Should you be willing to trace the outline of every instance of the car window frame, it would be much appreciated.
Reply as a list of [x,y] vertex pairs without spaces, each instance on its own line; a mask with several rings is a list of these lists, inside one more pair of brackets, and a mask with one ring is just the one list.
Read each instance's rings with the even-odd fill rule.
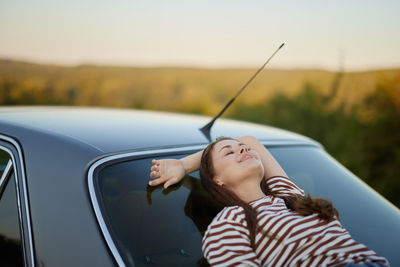
[[[105,155],[93,161],[91,165],[89,166],[87,174],[87,179],[89,195],[96,218],[104,239],[118,266],[126,266],[125,262],[120,254],[109,230],[106,221],[103,217],[99,201],[100,197],[98,194],[100,190],[96,190],[96,181],[97,173],[101,171],[104,168],[111,165],[125,161],[136,160],[146,158],[171,156],[185,154],[190,154],[204,149],[209,144],[199,144],[197,145],[191,145],[176,147],[157,148],[144,150],[139,150],[115,154]],[[292,146],[310,146],[324,149],[319,143],[293,140],[277,140],[269,141],[259,140],[265,147]]]
[[[8,182],[10,176],[13,170],[13,164],[11,158],[10,158],[7,163],[5,168],[0,178],[0,201],[4,190]],[[4,151],[1,148],[0,149],[0,150]]]
[[16,188],[19,223],[21,234],[21,239],[22,251],[24,259],[23,260],[24,266],[35,267],[35,259],[33,247],[33,240],[30,211],[26,177],[22,150],[20,144],[14,139],[6,135],[0,134],[0,150],[1,150],[9,154],[12,163],[12,167],[9,173],[14,172],[14,176]]

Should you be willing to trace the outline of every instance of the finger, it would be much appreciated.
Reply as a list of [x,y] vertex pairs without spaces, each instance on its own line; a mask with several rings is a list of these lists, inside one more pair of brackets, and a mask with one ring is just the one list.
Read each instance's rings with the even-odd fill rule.
[[152,171],[150,174],[151,179],[152,178],[156,178],[160,177],[160,173],[156,171]]
[[148,183],[149,185],[154,186],[158,185],[166,181],[165,180],[165,179],[160,178],[152,181],[150,181]]
[[165,189],[169,187],[171,185],[175,184],[177,181],[178,180],[174,177],[170,179],[166,182],[165,181],[164,187]]
[[159,171],[159,169],[157,165],[153,165],[151,168],[151,171]]
[[159,166],[160,165],[160,161],[155,159],[153,159],[152,162],[152,164]]

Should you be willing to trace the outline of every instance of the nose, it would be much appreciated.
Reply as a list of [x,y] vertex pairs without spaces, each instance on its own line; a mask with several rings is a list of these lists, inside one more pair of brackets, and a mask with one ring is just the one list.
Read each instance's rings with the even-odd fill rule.
[[245,146],[241,146],[240,150],[239,151],[240,154],[242,154],[249,151],[247,149]]

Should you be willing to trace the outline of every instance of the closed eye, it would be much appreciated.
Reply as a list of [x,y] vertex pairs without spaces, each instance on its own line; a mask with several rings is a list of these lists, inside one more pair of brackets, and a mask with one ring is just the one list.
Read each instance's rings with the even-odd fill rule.
[[234,152],[233,151],[229,151],[229,152],[224,155],[226,156],[230,154],[233,154]]

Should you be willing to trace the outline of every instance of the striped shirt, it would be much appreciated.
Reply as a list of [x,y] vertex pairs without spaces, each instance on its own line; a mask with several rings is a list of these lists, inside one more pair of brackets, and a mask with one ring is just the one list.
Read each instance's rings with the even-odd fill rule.
[[255,239],[255,250],[250,246],[250,236],[243,208],[238,206],[225,207],[213,220],[207,229],[202,242],[203,255],[212,266],[338,266],[342,266],[349,263],[358,263],[367,261],[388,264],[387,260],[365,246],[355,241],[336,219],[329,222],[319,219],[317,215],[302,216],[295,212],[287,209],[284,200],[279,197],[294,195],[304,195],[303,191],[288,178],[274,176],[267,180],[269,188],[278,197],[267,196],[249,203],[257,212],[257,223],[263,232],[257,231]]

